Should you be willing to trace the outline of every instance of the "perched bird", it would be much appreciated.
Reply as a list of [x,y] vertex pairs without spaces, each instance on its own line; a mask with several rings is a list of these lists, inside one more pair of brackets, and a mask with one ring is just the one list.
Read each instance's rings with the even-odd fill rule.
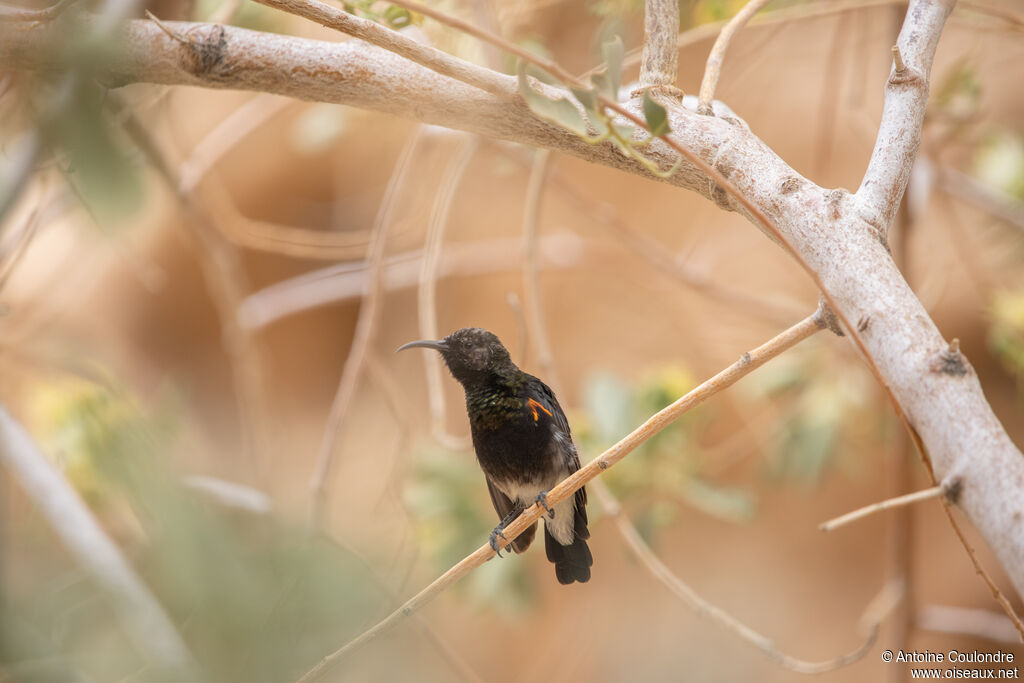
[[[589,581],[593,557],[585,540],[589,538],[585,489],[581,488],[570,498],[549,509],[545,493],[581,467],[571,436],[568,422],[552,390],[539,379],[519,369],[497,336],[482,328],[462,328],[439,341],[427,340],[410,342],[397,349],[426,348],[440,351],[452,375],[463,385],[475,452],[486,479],[492,503],[501,520],[490,536],[491,545],[500,555],[498,537],[504,538],[503,529],[527,507],[539,502],[547,511],[544,526],[546,556],[554,564],[557,578],[561,584]],[[510,543],[517,554],[528,549],[536,533],[535,523]]]

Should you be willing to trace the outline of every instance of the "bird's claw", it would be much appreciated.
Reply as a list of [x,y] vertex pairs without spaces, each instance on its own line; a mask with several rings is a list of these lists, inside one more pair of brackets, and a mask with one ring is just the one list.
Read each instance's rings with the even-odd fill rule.
[[547,491],[541,491],[537,496],[535,500],[535,504],[540,504],[547,513],[549,517],[553,519],[555,516],[555,511],[551,509],[548,505],[546,501]]
[[497,541],[498,537],[506,541],[507,539],[503,533],[503,528],[499,525],[493,529],[490,535],[489,540],[490,545],[497,555],[497,557],[501,558],[501,544]]

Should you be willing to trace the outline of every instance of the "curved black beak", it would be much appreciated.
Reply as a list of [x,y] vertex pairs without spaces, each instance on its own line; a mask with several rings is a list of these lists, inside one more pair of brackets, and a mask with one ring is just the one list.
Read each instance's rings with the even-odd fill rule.
[[411,348],[427,348],[442,352],[446,351],[448,348],[447,344],[445,340],[419,340],[411,342],[405,344],[396,349],[396,353]]

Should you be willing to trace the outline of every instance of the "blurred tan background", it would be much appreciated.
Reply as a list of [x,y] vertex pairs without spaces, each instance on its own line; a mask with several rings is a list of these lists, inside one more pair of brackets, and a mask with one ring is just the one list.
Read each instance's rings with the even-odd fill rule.
[[[441,441],[429,418],[424,352],[392,353],[399,344],[419,338],[417,284],[427,226],[453,166],[474,145],[447,220],[436,297],[438,333],[479,325],[499,334],[523,369],[543,376],[535,335],[508,297],[529,308],[523,286],[523,206],[533,151],[376,114],[251,94],[130,86],[123,94],[184,178],[197,178],[190,202],[237,248],[246,287],[241,327],[248,351],[230,354],[188,211],[147,171],[141,207],[110,220],[91,220],[52,171],[27,190],[43,210],[37,234],[0,294],[5,308],[0,396],[59,463],[163,599],[214,680],[293,680],[329,651],[362,631],[484,541],[494,518],[471,448],[460,388],[445,372],[441,383],[446,412]],[[963,611],[937,625],[966,633],[937,633],[920,616],[934,606],[986,609],[997,629],[1007,626],[934,499],[910,508],[903,541],[889,512],[824,535],[819,523],[863,505],[930,485],[923,468],[907,445],[886,398],[846,341],[822,332],[686,417],[678,427],[604,476],[659,557],[700,594],[772,640],[781,652],[807,660],[830,660],[859,647],[861,614],[900,562],[909,562],[908,608],[895,610],[862,660],[820,676],[827,681],[903,680],[903,666],[881,662],[882,650],[1024,652],[1024,646],[978,637]],[[750,225],[695,195],[556,155],[542,196],[539,284],[559,393],[586,461],[660,407],[814,310],[816,293],[796,266]],[[802,680],[797,674],[684,605],[637,562],[591,496],[593,579],[585,585],[558,586],[540,548],[488,564],[421,612],[329,671],[324,680],[645,681]],[[907,215],[892,238],[896,257],[946,338],[959,338],[1001,420],[1017,443],[1024,443],[1021,387],[1024,148],[1020,6],[1010,3],[960,6],[944,32],[933,72],[932,101]],[[717,94],[797,171],[820,185],[856,190],[870,154],[902,5],[795,5],[824,14],[752,25],[736,37]],[[78,596],[80,576],[15,482],[1,478],[5,594],[10,611],[38,640],[9,639],[0,670],[3,680],[118,680],[145,680],[145,668],[117,651],[121,635],[94,595]],[[149,477],[206,476],[260,490],[273,502],[271,514],[231,512],[186,488],[239,547],[237,576],[213,567],[222,556],[188,544],[160,553],[159,513],[145,512],[93,459],[111,434],[101,425],[124,419],[121,402],[168,427]],[[349,409],[340,426],[323,522],[330,553],[359,558],[352,575],[308,567],[319,555],[283,555],[281,574],[264,575],[267,549],[304,543],[317,455],[373,270],[364,261],[389,176],[414,135],[420,137],[394,204],[376,324]],[[630,48],[638,44],[642,16],[631,3],[526,2],[499,6],[495,18],[509,36],[543,45],[565,65],[580,72],[593,64],[592,36],[615,14]],[[260,562],[251,592],[218,606],[225,625],[204,629],[201,600],[167,587],[204,584],[221,599]],[[696,92],[713,36],[688,42],[680,51],[680,88]],[[331,32],[249,8],[250,23],[332,40]],[[983,207],[961,198],[966,182],[948,169],[969,174],[1006,198]],[[741,3],[709,2],[684,7],[684,23],[731,16]],[[967,530],[982,562],[1020,611],[1021,604],[983,541]],[[448,49],[474,51],[474,45],[429,25],[421,28]],[[69,663],[66,670],[23,667],[25,651]],[[83,404],[101,426],[93,440],[80,437]],[[263,388],[243,402],[252,424],[239,420],[238,386]],[[169,568],[187,552],[197,553],[184,580]],[[340,264],[309,287],[289,280]],[[299,594],[318,608],[315,616],[286,605]],[[244,614],[259,601],[262,628],[249,629]],[[250,668],[258,650],[281,666]],[[312,290],[331,301],[302,311]],[[118,398],[95,409],[90,401],[107,391]]]

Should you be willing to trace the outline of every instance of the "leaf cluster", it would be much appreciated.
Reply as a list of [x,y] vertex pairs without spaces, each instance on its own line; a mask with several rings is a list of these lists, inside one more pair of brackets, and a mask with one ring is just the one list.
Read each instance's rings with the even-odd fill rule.
[[[672,175],[679,166],[679,161],[667,170],[663,170],[643,153],[644,148],[655,138],[668,135],[671,131],[666,109],[652,98],[648,91],[643,92],[643,113],[649,130],[640,129],[631,123],[616,119],[615,114],[607,109],[606,102],[618,102],[624,52],[623,42],[617,36],[603,44],[601,50],[604,67],[590,77],[590,87],[564,83],[538,66],[520,61],[517,68],[519,91],[530,108],[540,118],[570,131],[589,144],[612,143],[622,154],[639,162],[651,173],[663,178]],[[550,83],[560,86],[564,91],[557,96],[552,96],[534,88],[530,76],[543,83]]]

